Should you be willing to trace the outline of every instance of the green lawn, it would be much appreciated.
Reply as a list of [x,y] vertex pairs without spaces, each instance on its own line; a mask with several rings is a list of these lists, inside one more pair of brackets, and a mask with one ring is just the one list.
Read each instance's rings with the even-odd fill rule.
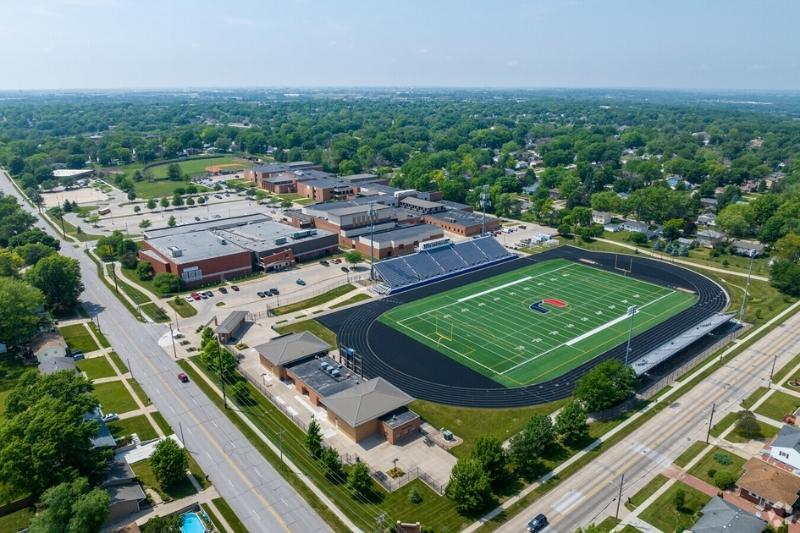
[[323,293],[301,301],[270,309],[274,315],[281,315],[290,313],[317,306],[342,296],[357,288],[351,284],[346,284]]
[[562,259],[555,259],[538,263],[398,306],[383,314],[378,320],[507,387],[529,385],[555,378],[621,343],[628,337],[632,320],[625,314],[629,306],[636,305],[639,310],[632,321],[634,334],[642,333],[694,304],[696,296]]
[[35,513],[34,507],[27,507],[0,517],[0,531],[12,533],[22,530],[28,527]]
[[132,464],[131,467],[138,480],[145,486],[154,489],[166,501],[171,501],[192,495],[197,493],[187,476],[182,482],[170,487],[163,487],[158,483],[150,465],[150,460],[146,459]]
[[293,333],[305,331],[309,331],[332,346],[336,346],[336,337],[335,333],[315,320],[311,319],[286,325],[275,326],[274,330],[281,334]]
[[764,396],[769,389],[765,387],[759,387],[757,389],[741,402],[742,407],[749,410],[762,396]]
[[207,503],[201,503],[200,506],[204,513],[201,517],[207,526],[213,526],[217,531],[225,533],[227,530],[223,527],[221,522],[219,518],[216,514]]
[[551,414],[566,403],[566,399],[546,404],[518,408],[498,409],[489,409],[467,408],[435,403],[422,400],[415,400],[409,407],[436,428],[445,428],[452,431],[457,436],[463,439],[463,443],[453,448],[450,452],[459,457],[468,457],[472,450],[476,439],[483,435],[490,435],[497,438],[502,442],[520,431],[533,416],[541,414]]
[[800,406],[800,398],[790,395],[780,391],[774,391],[755,411],[756,413],[767,417],[777,421],[782,421],[784,416],[794,414]]
[[643,503],[668,481],[667,477],[661,474],[658,474],[624,503],[626,508],[632,511]]
[[336,304],[331,305],[329,309],[333,309],[341,307],[372,299],[370,295],[364,293],[360,293],[351,297]]
[[[734,476],[734,479],[738,479],[743,472],[743,465],[747,461],[737,455],[717,447],[714,447],[687,472],[692,475],[715,486],[714,477],[722,472],[728,472]],[[719,460],[722,456],[726,457],[730,460],[730,464],[724,464]]]
[[[201,176],[207,174],[206,168],[213,165],[236,164],[242,169],[249,168],[252,164],[244,159],[228,155],[223,156],[204,158],[188,158],[177,163],[185,176],[192,177]],[[167,177],[169,163],[165,163],[148,167],[154,177],[163,179]]]
[[680,467],[684,467],[700,453],[708,445],[704,442],[700,441],[696,441],[689,446],[674,462],[674,464]]
[[80,351],[87,353],[99,349],[98,345],[93,339],[87,328],[82,323],[58,328],[67,343],[71,351]]
[[170,322],[170,318],[162,308],[158,306],[154,303],[151,302],[140,306],[141,311],[155,322],[162,323]]
[[737,417],[736,413],[729,413],[721,419],[712,426],[710,433],[711,436],[718,437],[722,434],[725,430],[736,422]]
[[124,374],[128,372],[128,368],[121,358],[117,353],[112,351],[109,355],[121,373]]
[[193,316],[197,314],[197,309],[180,296],[175,296],[177,297],[167,300],[168,305],[177,312],[180,316],[184,318],[188,318]]
[[145,392],[139,383],[133,378],[127,380],[131,386],[141,402],[146,406],[150,405],[152,403],[150,399]]
[[165,435],[170,435],[174,432],[171,427],[160,412],[156,412],[151,414],[156,423]]
[[[641,513],[640,518],[664,532],[681,532],[690,528],[698,518],[698,513],[711,498],[691,487],[680,482],[676,482],[650,506]],[[681,489],[685,495],[685,502],[681,509],[677,509],[674,502],[675,495]]]
[[100,402],[105,413],[115,412],[116,413],[123,413],[137,409],[137,405],[131,395],[120,381],[114,381],[95,385],[94,390],[95,394]]
[[105,348],[110,347],[110,343],[107,339],[99,329],[95,323],[91,321],[86,323],[95,336],[98,340],[101,346],[101,347]]
[[115,438],[118,438],[136,433],[141,440],[145,441],[157,438],[158,434],[152,426],[145,415],[139,415],[134,417],[109,423],[108,426]]
[[105,356],[101,356],[83,360],[76,362],[76,366],[87,375],[88,380],[94,380],[100,378],[115,376],[116,374]]
[[241,521],[226,501],[221,497],[211,500],[211,501],[232,529],[232,533],[247,533],[247,530]]
[[210,190],[208,188],[195,184],[188,180],[175,181],[171,181],[164,179],[153,181],[143,181],[134,183],[134,187],[137,197],[146,199],[167,197],[171,199],[176,188],[185,188],[193,184],[197,188],[198,192],[205,192]]
[[[777,435],[779,428],[761,421],[757,421],[761,435],[758,440],[765,441]],[[751,440],[740,435],[734,430],[727,435],[725,439],[733,443],[744,443]]]
[[784,381],[788,381],[790,379],[797,379],[799,375],[789,375],[790,371],[799,365],[800,365],[800,354],[798,354],[793,357],[791,361],[779,369],[774,372],[773,377],[773,383],[780,383]]

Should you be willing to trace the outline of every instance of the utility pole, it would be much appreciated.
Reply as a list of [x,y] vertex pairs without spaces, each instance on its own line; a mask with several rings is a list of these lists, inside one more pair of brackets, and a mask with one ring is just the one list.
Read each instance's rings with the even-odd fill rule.
[[716,404],[712,402],[712,407],[710,415],[707,433],[706,440],[706,444],[710,443],[709,442],[710,436],[711,427],[712,429],[713,417],[715,412]]
[[617,500],[616,510],[615,515],[615,519],[618,519],[619,512],[623,489],[624,479],[624,473],[623,473],[620,480],[619,490]]
[[179,429],[181,437],[181,441],[183,444],[184,448],[186,448],[186,442],[185,440],[181,422],[179,422]]
[[630,318],[629,333],[627,343],[624,363],[626,367],[627,367],[631,349],[632,331],[633,327],[634,317],[637,311],[637,306],[633,305],[627,308],[627,314]]
[[774,371],[776,364],[777,358],[777,354],[773,357],[773,361],[772,365],[768,382],[768,389],[772,388],[771,387]]
[[486,211],[487,207],[491,206],[491,202],[489,192],[489,185],[484,183],[482,190],[480,194],[480,205],[482,209],[482,235],[486,235]]
[[742,302],[740,307],[739,316],[739,322],[743,324],[743,318],[745,310],[746,303],[748,295],[750,281],[753,264],[754,262],[755,252],[751,250],[749,254],[750,260],[744,293]]
[[115,290],[117,294],[119,294],[118,283],[115,266],[115,262],[111,260],[112,271],[112,275],[114,279]]
[[279,444],[280,460],[283,465],[283,445],[284,433],[286,432],[285,428],[277,431],[279,438]]
[[172,324],[173,323],[169,323],[170,335],[172,343],[174,358],[177,359],[177,352],[176,350],[175,339]]
[[227,399],[225,387],[225,383],[223,375],[222,356],[222,350],[224,349],[221,344],[219,344],[218,355],[218,360],[219,374],[221,386],[223,394],[223,398],[224,406],[227,410],[228,406],[227,403]]

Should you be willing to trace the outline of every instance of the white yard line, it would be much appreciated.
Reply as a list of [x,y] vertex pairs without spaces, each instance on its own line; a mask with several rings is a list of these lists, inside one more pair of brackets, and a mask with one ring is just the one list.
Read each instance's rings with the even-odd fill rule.
[[529,280],[534,279],[530,276],[526,276],[511,282],[488,289],[456,300],[456,303],[461,303],[484,295],[489,294],[502,289],[510,287]]

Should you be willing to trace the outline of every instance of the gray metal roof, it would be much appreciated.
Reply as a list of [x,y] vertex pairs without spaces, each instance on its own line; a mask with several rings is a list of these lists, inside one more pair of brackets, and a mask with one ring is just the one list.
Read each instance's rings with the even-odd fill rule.
[[[255,252],[261,252],[277,248],[285,248],[292,243],[310,240],[334,234],[322,229],[314,229],[314,234],[296,238],[292,235],[304,233],[309,230],[302,230],[285,224],[269,221],[264,221],[239,226],[227,229],[213,231],[217,236],[248,250]],[[274,241],[286,238],[286,243],[278,244]]]
[[761,533],[766,526],[766,522],[726,501],[718,497],[714,497],[701,510],[702,516],[689,530],[695,533]]
[[229,335],[233,333],[241,324],[247,316],[248,312],[241,310],[237,310],[231,312],[214,330],[215,334]]
[[[449,210],[442,212],[438,212],[426,214],[426,216],[441,220],[464,225],[482,224],[483,214],[479,214],[470,212],[455,210]],[[490,215],[486,215],[487,221],[496,218]]]
[[340,179],[352,183],[373,180],[378,179],[378,175],[367,173],[358,173],[360,174],[355,174],[343,176],[340,177]]
[[[182,234],[170,235],[147,240],[149,244],[163,256],[178,264],[193,263],[200,260],[226,256],[247,251],[208,230],[206,231],[194,231]],[[173,255],[175,249],[180,251],[178,256]]]
[[152,239],[165,236],[182,234],[194,231],[200,231],[212,229],[223,229],[240,225],[271,220],[269,216],[259,213],[253,213],[244,215],[223,218],[180,225],[173,227],[166,227],[149,229],[144,232],[145,239]]
[[352,427],[356,427],[371,420],[378,418],[399,408],[406,406],[413,401],[412,397],[382,378],[378,377],[365,382],[323,399],[324,406]]
[[[429,224],[419,224],[419,225],[400,227],[386,231],[375,233],[373,239],[376,244],[390,244],[396,241],[401,241],[411,239],[422,240],[426,240],[435,235],[441,235],[442,231],[439,227]],[[362,237],[367,240],[371,239],[369,235],[363,235]]]
[[111,486],[106,488],[110,496],[112,505],[118,503],[132,501],[136,501],[138,502],[143,500],[147,497],[138,482],[131,482],[124,484]]
[[291,333],[274,339],[266,343],[254,347],[255,350],[273,364],[277,366],[283,366],[317,354],[329,351],[331,347],[329,344],[312,333],[307,331],[297,333]]
[[135,475],[130,466],[125,460],[120,457],[117,457],[110,463],[107,475],[101,486],[106,487],[124,484],[135,479]]
[[70,357],[51,357],[39,364],[38,367],[39,372],[43,374],[49,374],[65,370],[69,370],[76,371],[76,366],[75,361]]
[[772,444],[772,447],[794,448],[800,452],[800,429],[789,425],[783,425],[780,430],[776,438]]

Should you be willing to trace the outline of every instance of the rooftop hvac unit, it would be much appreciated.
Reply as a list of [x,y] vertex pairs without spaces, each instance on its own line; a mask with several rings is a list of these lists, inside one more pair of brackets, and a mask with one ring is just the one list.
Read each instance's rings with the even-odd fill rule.
[[181,257],[183,252],[182,249],[176,246],[171,246],[167,248],[171,257]]
[[288,243],[287,242],[287,238],[285,237],[279,237],[274,240],[274,244],[279,245]]
[[219,235],[216,235],[217,240],[223,245],[227,244],[227,242],[225,238]]
[[339,370],[337,369],[335,369],[331,371],[331,375],[336,378],[340,377],[341,374]]

